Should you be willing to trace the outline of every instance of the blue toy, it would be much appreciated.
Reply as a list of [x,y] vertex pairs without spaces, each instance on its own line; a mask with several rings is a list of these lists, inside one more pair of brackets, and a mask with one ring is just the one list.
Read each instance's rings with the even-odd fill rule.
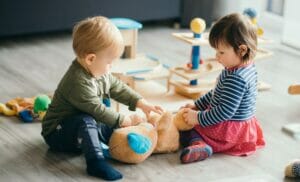
[[20,112],[19,111],[19,116],[21,120],[25,123],[28,123],[33,122],[33,118],[32,113],[30,110],[24,110]]
[[[190,25],[190,29],[191,29],[193,33],[193,37],[196,38],[201,38],[201,34],[205,29],[206,25],[204,20],[200,18],[195,18],[191,21]],[[193,46],[192,47],[191,64],[192,64],[191,69],[194,70],[198,70],[199,68],[199,63],[201,55],[200,54],[200,47],[199,45],[195,45]],[[190,85],[197,85],[197,80],[191,80],[190,83]]]

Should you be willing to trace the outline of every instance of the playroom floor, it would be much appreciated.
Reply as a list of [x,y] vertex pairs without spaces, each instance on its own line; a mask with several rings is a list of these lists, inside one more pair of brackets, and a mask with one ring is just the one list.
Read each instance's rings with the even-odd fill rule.
[[[266,26],[266,35],[274,39],[274,44],[265,46],[274,52],[273,57],[256,62],[260,79],[272,85],[272,90],[259,93],[257,101],[257,117],[260,121],[263,128],[267,145],[264,149],[259,150],[253,155],[246,157],[234,157],[221,154],[216,154],[207,160],[201,162],[185,165],[180,164],[179,153],[156,155],[152,156],[139,165],[126,165],[111,161],[112,164],[124,174],[124,181],[224,181],[228,182],[247,181],[293,181],[284,177],[284,166],[293,159],[300,158],[300,141],[295,140],[281,131],[282,125],[293,122],[300,122],[300,95],[291,96],[287,94],[287,89],[290,84],[296,83],[300,84],[300,59],[299,61],[300,51],[293,50],[280,43],[280,30],[271,26]],[[40,35],[8,40],[1,40],[0,45],[0,102],[5,102],[14,97],[28,97],[43,93],[50,93],[54,91],[58,82],[70,64],[74,57],[71,47],[71,33],[59,33],[48,35]],[[85,172],[85,163],[82,156],[60,154],[49,152],[47,146],[40,135],[41,127],[40,123],[23,124],[15,117],[8,117],[0,116],[0,181],[65,181],[100,181],[99,179],[87,176]],[[147,25],[139,34],[138,52],[146,53],[160,58],[163,62],[172,66],[183,64],[188,61],[191,49],[188,45],[172,37],[171,32],[178,31],[167,25]],[[213,55],[213,51],[209,48],[202,48],[203,56]]]

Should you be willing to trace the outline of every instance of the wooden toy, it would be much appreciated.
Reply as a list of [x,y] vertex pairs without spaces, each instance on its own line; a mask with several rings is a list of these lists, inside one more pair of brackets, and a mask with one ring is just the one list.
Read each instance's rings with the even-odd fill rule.
[[[209,46],[209,40],[208,42],[209,33],[202,33],[200,34],[194,31],[195,27],[196,26],[200,27],[206,25],[201,22],[205,22],[197,18],[191,22],[191,28],[192,32],[178,33],[171,34],[176,38],[192,46],[192,52],[191,61],[188,65],[171,68],[167,86],[167,91],[169,91],[171,86],[174,86],[175,91],[177,93],[190,98],[195,99],[204,94],[215,86],[216,82],[215,80],[210,81],[208,80],[199,80],[207,76],[211,73],[221,71],[223,68],[223,66],[217,62],[215,58],[202,59],[200,55],[200,46]],[[254,60],[261,60],[271,56],[273,53],[270,51],[262,49],[258,49]],[[269,84],[259,81],[258,86],[259,91],[267,90],[271,88]],[[265,44],[272,43],[272,41],[268,39],[262,37],[258,37],[258,44]],[[172,78],[175,74],[184,80],[176,80]]]
[[[191,61],[186,65],[173,68],[170,69],[170,73],[167,86],[167,91],[170,91],[170,87],[174,85],[175,92],[179,94],[193,99],[197,98],[205,93],[211,89],[215,84],[215,80],[211,81],[201,81],[201,83],[199,79],[211,73],[222,70],[223,67],[216,61],[212,59],[203,61],[201,57],[200,49],[202,45],[208,45],[207,37],[203,37],[202,33],[205,29],[205,21],[200,18],[196,18],[191,21],[190,26],[192,33],[186,34],[188,33],[176,33],[172,35],[177,38],[191,45],[192,46]],[[185,80],[176,80],[172,78],[175,74]]]
[[138,34],[138,30],[142,28],[142,24],[141,24],[138,22],[131,19],[125,18],[111,18],[110,20],[115,24],[120,31],[123,37],[125,48],[123,57],[126,58],[136,58],[136,54]]
[[125,48],[123,56],[119,61],[115,62],[112,69],[112,73],[124,82],[128,84],[130,87],[134,88],[136,80],[141,80],[143,81],[157,79],[166,79],[169,73],[167,66],[160,63],[158,59],[152,56],[146,55],[141,55],[137,54],[137,48],[138,30],[142,28],[142,24],[136,21],[126,18],[111,18],[112,22],[117,26],[122,34],[125,44]]
[[251,8],[248,8],[244,10],[243,13],[245,15],[249,17],[252,23],[256,28],[257,30],[257,34],[258,36],[262,36],[264,33],[263,29],[258,25],[257,20],[257,13],[255,9]]
[[300,94],[300,85],[291,85],[290,87],[289,85],[288,92],[288,93],[292,95],[299,94]]

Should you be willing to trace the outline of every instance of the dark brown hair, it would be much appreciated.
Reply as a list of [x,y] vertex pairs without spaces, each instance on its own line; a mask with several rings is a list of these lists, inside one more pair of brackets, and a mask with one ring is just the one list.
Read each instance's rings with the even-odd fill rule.
[[[257,46],[257,37],[256,30],[254,26],[246,16],[237,13],[233,13],[223,17],[214,24],[210,32],[209,37],[209,43],[213,48],[217,48],[220,43],[225,43],[223,44],[232,46],[236,54],[240,55],[243,62],[251,60],[255,57]],[[240,53],[240,45],[247,45],[247,53],[242,56]]]

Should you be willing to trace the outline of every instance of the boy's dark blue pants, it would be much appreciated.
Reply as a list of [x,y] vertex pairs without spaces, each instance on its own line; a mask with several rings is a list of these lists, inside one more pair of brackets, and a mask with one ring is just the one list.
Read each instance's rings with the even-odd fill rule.
[[87,161],[92,159],[99,158],[103,158],[103,154],[102,149],[100,143],[101,142],[108,144],[111,135],[113,131],[113,129],[104,124],[100,123],[96,123],[95,119],[91,115],[85,114],[80,114],[64,119],[51,134],[47,135],[45,138],[46,143],[49,145],[51,150],[63,152],[83,152]]

